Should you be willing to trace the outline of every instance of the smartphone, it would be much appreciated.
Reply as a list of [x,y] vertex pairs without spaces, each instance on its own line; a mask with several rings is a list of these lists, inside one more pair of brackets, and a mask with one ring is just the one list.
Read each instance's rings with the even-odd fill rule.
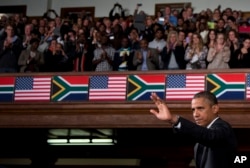
[[187,42],[185,43],[190,43],[190,38],[188,37],[186,37],[185,41]]
[[142,3],[138,3],[137,6],[142,6]]
[[164,20],[164,17],[160,17],[159,20],[160,22],[164,22],[165,18]]
[[112,40],[114,39],[114,36],[110,36],[109,39]]

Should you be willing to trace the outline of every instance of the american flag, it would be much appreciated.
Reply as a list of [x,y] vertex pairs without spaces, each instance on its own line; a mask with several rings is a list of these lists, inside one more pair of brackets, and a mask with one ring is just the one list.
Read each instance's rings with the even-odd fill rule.
[[246,99],[249,100],[250,100],[250,74],[247,74],[247,80],[246,93]]
[[127,77],[125,76],[92,76],[90,77],[89,96],[89,100],[125,100],[126,98],[126,83]]
[[17,101],[50,101],[51,82],[51,77],[17,77],[16,80],[15,89],[15,93],[14,100]]
[[193,98],[194,94],[198,93],[196,92],[204,91],[205,87],[205,78],[204,74],[174,74],[172,75],[167,75],[166,80],[166,100],[189,100]]

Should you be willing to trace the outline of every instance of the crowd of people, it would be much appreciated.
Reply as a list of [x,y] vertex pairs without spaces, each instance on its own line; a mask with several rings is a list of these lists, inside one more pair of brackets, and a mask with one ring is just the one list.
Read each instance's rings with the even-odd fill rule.
[[[162,11],[156,11],[156,16],[147,15],[145,11],[140,10],[140,4],[137,5],[133,14],[126,16],[123,8],[120,4],[116,3],[110,11],[108,15],[101,18],[93,18],[86,12],[82,12],[74,18],[67,16],[60,16],[53,10],[46,11],[41,19],[32,19],[18,14],[8,17],[2,16],[0,22],[0,73],[27,72],[72,72],[95,71],[138,71],[159,70],[202,69],[250,68],[250,38],[248,33],[243,33],[239,31],[239,27],[248,27],[249,23],[248,18],[242,17],[242,12],[228,7],[222,11],[220,6],[213,10],[209,9],[203,10],[198,13],[194,13],[192,6],[186,6],[180,11],[167,6]],[[56,14],[54,18],[49,18],[48,12]]]

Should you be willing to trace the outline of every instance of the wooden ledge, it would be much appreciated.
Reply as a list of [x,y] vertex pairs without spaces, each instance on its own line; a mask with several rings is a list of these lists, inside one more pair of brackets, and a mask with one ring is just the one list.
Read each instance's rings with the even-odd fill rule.
[[[28,103],[15,103],[15,105],[6,103],[0,105],[0,127],[38,127],[42,128],[46,127],[53,128],[60,128],[64,127],[73,128],[85,127],[94,128],[124,128],[135,127],[139,128],[150,127],[170,127],[167,123],[160,121],[151,114],[148,109],[155,108],[154,104],[150,101],[145,101],[143,102],[97,102],[93,103],[89,102],[69,103],[63,103],[59,102],[53,103],[38,103],[34,104]],[[224,119],[231,123],[234,128],[250,128],[250,103],[246,101],[226,101],[224,102],[220,102],[220,116]],[[173,113],[180,115],[191,120],[192,120],[192,114],[190,108],[190,102],[173,102],[168,102],[169,107]]]

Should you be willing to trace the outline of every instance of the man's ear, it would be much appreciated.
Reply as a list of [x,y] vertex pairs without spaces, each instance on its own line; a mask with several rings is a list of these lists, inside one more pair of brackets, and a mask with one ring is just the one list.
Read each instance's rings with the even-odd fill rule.
[[216,104],[212,106],[213,113],[216,114],[218,113],[219,109],[219,108],[218,104]]

